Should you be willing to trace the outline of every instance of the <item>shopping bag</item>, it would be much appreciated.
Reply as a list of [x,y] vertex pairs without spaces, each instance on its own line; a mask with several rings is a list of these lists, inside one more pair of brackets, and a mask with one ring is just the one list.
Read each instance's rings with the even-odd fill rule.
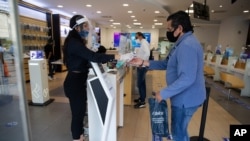
[[165,100],[162,100],[159,104],[155,98],[148,98],[149,106],[151,122],[152,135],[154,136],[155,135],[162,137],[168,137],[170,136],[169,132],[168,119],[168,115],[167,104]]

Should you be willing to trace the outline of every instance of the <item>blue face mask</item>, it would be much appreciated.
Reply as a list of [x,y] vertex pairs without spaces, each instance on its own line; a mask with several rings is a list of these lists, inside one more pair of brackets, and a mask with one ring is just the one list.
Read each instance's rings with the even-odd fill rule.
[[88,37],[89,31],[85,30],[83,30],[79,32],[80,36],[83,38],[84,38]]

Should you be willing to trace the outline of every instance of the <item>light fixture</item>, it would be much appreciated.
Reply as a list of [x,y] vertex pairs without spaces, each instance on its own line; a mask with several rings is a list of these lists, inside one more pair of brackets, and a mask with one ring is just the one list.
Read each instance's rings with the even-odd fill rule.
[[74,11],[71,13],[75,14],[78,12]]
[[132,23],[135,25],[141,25],[141,23]]
[[133,13],[133,11],[128,11],[128,13]]
[[58,8],[63,8],[63,5],[57,5]]
[[132,20],[135,22],[138,20],[136,19]]
[[156,22],[159,20],[155,19],[152,21]]
[[244,10],[243,13],[249,13],[249,10]]
[[120,25],[120,23],[113,23],[113,25]]
[[115,20],[111,19],[108,21],[112,22]]
[[122,5],[125,7],[129,6],[129,4],[126,4],[126,3]]
[[92,7],[92,5],[90,4],[86,4],[86,7]]
[[161,12],[159,11],[155,11],[156,12],[153,12],[157,14]]
[[185,10],[186,13],[194,13],[194,10],[190,9],[189,10]]
[[163,25],[163,23],[154,23],[154,25]]
[[134,14],[133,16],[132,14],[131,18],[135,18]]
[[99,14],[103,12],[100,11],[95,12]]

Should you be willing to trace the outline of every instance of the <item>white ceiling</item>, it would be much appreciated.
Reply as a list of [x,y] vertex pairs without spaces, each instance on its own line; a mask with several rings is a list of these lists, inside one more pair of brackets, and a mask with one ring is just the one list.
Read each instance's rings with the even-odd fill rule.
[[[157,19],[158,21],[163,23],[163,26],[155,26],[155,28],[164,28],[165,26],[166,17],[170,14],[179,10],[185,10],[189,7],[193,0],[22,0],[27,2],[38,6],[44,8],[51,10],[56,14],[61,14],[70,17],[75,14],[71,13],[76,10],[77,14],[86,15],[90,19],[96,22],[97,26],[101,27],[114,28],[110,26],[113,22],[108,21],[112,19],[116,22],[122,23],[116,26],[118,28],[127,28],[127,25],[129,25],[133,28],[138,28],[142,26],[145,29],[152,28],[155,22],[152,20]],[[207,0],[206,3],[209,7],[210,11],[215,9],[214,13],[210,12],[210,21],[198,20],[193,18],[191,14],[192,22],[197,25],[206,25],[219,24],[222,19],[228,18],[232,16],[244,16],[248,21],[250,18],[250,13],[243,13],[243,10],[250,10],[250,0],[237,0],[232,5],[231,0]],[[133,19],[136,19],[143,25],[139,26],[133,26]],[[121,5],[125,3],[129,4],[128,8]],[[195,0],[197,2],[204,3],[205,0]],[[153,12],[157,10],[161,12],[158,15]],[[90,4],[93,6],[89,8],[84,5]],[[98,10],[103,12],[100,14],[95,13]],[[58,8],[57,5],[63,5],[63,8]],[[132,14],[127,13],[130,10],[134,12]],[[135,15],[135,18],[130,18],[131,15]],[[224,6],[221,8],[218,6],[220,5]]]

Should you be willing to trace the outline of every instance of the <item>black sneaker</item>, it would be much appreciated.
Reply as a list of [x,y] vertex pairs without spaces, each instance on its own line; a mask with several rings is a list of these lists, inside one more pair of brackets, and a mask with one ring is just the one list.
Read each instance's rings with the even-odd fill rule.
[[141,102],[140,98],[136,99],[134,99],[134,102],[137,103]]
[[134,106],[135,109],[142,108],[146,107],[145,103],[146,104],[145,102],[139,102],[135,105]]

